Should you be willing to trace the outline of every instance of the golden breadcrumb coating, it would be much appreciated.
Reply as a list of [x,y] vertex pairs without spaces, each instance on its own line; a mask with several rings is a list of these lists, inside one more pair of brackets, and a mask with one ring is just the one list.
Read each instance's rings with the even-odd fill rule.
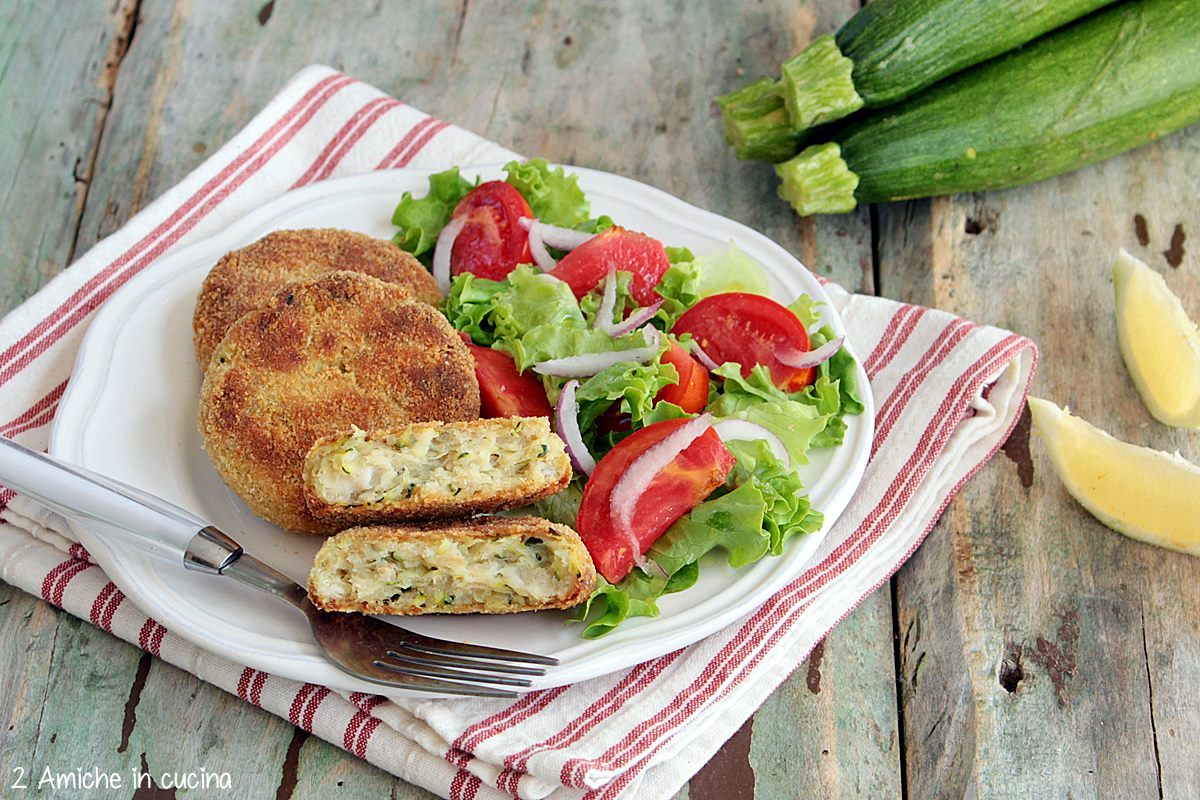
[[202,368],[207,366],[216,347],[230,326],[247,312],[258,309],[287,284],[314,279],[337,270],[360,272],[400,286],[411,299],[437,306],[441,300],[435,282],[428,271],[415,257],[390,242],[355,232],[336,229],[278,230],[247,246],[228,253],[219,260],[205,280],[198,298],[193,319],[194,347],[197,359]]
[[202,385],[198,418],[204,446],[222,479],[260,516],[296,533],[330,533],[337,525],[313,519],[305,503],[302,473],[305,456],[316,440],[355,426],[372,430],[431,420],[458,421],[479,418],[479,393],[472,356],[445,318],[428,304],[411,301],[403,288],[356,272],[337,272],[288,287],[271,298],[262,309],[246,314],[231,327],[214,353]]

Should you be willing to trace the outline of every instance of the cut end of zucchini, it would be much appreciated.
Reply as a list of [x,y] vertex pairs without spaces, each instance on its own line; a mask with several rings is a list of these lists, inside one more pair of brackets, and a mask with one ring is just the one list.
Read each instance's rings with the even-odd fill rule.
[[795,157],[776,166],[776,172],[782,181],[778,191],[780,197],[785,200],[802,216],[821,213],[845,213],[857,207],[854,193],[860,178],[848,168],[840,153],[840,148],[835,142],[808,147]]
[[794,131],[783,101],[776,89],[777,82],[769,77],[717,98],[723,120],[725,141],[734,147],[737,158],[747,160],[760,160],[775,163],[786,159],[797,153],[801,135]]
[[794,130],[804,132],[819,124],[842,118],[861,108],[865,103],[856,90],[852,78],[853,61],[842,54],[832,35],[825,35],[816,39],[803,50],[782,65],[778,90],[784,102]]

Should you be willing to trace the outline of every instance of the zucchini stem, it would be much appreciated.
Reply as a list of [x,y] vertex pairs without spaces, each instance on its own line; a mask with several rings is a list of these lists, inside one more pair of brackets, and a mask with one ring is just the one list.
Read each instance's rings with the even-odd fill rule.
[[775,163],[786,159],[798,152],[801,136],[794,131],[782,97],[778,93],[776,80],[764,78],[738,90],[718,97],[717,102],[723,118],[725,142],[734,147],[737,158],[745,160],[760,160]]
[[792,159],[776,165],[775,170],[781,181],[778,191],[779,196],[786,201],[802,216],[820,213],[841,213],[853,210],[857,206],[854,194],[859,182],[859,176],[851,171],[841,156],[839,146],[835,143],[827,143],[808,147]]
[[783,63],[778,88],[795,131],[803,133],[820,124],[840,119],[863,107],[864,101],[855,89],[852,75],[853,61],[842,53],[832,35],[824,35],[814,40],[800,52]]

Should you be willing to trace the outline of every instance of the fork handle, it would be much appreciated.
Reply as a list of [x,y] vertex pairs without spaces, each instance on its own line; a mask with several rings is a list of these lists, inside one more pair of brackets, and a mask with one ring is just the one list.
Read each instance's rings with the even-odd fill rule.
[[33,499],[73,521],[87,523],[88,527],[140,550],[201,572],[220,573],[241,556],[242,550],[238,543],[197,516],[163,499],[122,483],[25,447],[6,437],[0,437],[0,483]]

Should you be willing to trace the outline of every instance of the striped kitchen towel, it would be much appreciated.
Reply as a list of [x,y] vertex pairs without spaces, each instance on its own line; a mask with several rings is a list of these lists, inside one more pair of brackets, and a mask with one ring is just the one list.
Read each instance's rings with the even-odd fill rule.
[[[0,494],[0,577],[415,784],[450,798],[668,798],[688,780],[841,619],[888,579],[920,543],[956,491],[995,453],[1018,421],[1037,358],[1032,341],[938,311],[850,293],[827,286],[865,363],[879,411],[872,458],[859,491],[805,572],[756,611],[699,643],[629,669],[586,682],[527,694],[514,701],[423,699],[393,701],[280,678],[214,656],[167,630],[131,604],[54,516],[7,490]],[[91,315],[115,290],[173,248],[217,232],[255,207],[294,187],[331,177],[397,167],[429,167],[506,161],[512,152],[409,107],[325,66],[304,69],[232,142],[0,322],[0,432],[35,448],[45,448],[48,429]]]

